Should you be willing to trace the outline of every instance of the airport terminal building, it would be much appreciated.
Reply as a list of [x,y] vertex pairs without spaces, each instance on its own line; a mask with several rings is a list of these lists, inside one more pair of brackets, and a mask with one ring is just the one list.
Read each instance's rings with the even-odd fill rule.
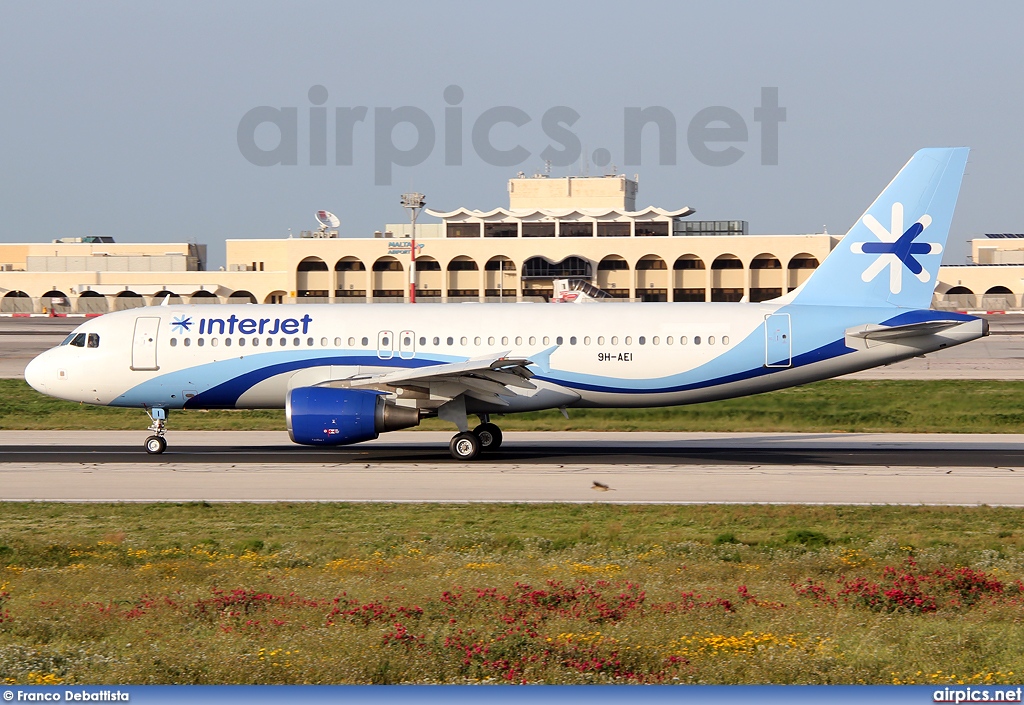
[[[508,181],[508,209],[424,211],[441,222],[416,224],[417,302],[539,302],[551,298],[554,279],[584,280],[610,293],[610,301],[761,301],[780,296],[802,283],[841,239],[828,233],[795,235],[749,235],[746,221],[703,221],[693,218],[694,210],[688,206],[636,208],[637,181],[623,176],[549,178],[520,176]],[[206,270],[206,246],[187,243],[116,243],[110,238],[81,238],[45,243],[0,244],[0,313],[98,313],[158,303],[170,296],[171,303],[334,303],[361,304],[409,301],[410,224],[390,224],[372,237],[339,237],[335,230],[307,231],[298,237],[235,239],[226,241],[226,270]],[[964,310],[1017,310],[1024,294],[1024,235],[991,235],[972,240],[972,264],[941,267],[933,307]]]

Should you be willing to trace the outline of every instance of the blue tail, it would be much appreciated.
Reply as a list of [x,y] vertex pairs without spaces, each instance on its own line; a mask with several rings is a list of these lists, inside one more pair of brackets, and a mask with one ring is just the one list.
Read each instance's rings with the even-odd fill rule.
[[930,306],[940,264],[969,151],[965,148],[930,148],[918,151],[889,184],[802,287],[794,292],[792,303],[803,304],[865,306],[887,306],[924,309]]

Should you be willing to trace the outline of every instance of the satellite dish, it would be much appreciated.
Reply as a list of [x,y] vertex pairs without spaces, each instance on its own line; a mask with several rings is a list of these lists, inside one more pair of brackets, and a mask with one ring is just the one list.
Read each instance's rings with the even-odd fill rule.
[[316,212],[316,219],[320,225],[322,230],[338,228],[340,224],[339,218],[334,214],[325,210],[320,210]]

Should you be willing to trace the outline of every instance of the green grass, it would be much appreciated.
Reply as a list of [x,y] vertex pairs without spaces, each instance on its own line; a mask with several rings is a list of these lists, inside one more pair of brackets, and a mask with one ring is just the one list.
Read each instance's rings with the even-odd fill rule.
[[580,683],[646,682],[765,683],[1019,682],[1023,672],[1024,510],[1003,508],[720,506],[277,504],[91,504],[9,503],[0,514],[0,683],[424,683],[509,682]]
[[[567,421],[556,411],[512,415],[496,419],[504,430],[682,431],[885,432],[1010,433],[1024,432],[1024,382],[957,380],[935,381],[840,381],[827,381],[761,395],[683,407],[627,410],[571,410]],[[148,423],[142,411],[93,406],[64,402],[40,395],[20,380],[0,380],[0,429],[83,429],[138,430]],[[233,411],[178,411],[171,415],[170,426],[172,430],[284,430],[285,424],[283,410]],[[450,429],[450,425],[431,419],[419,427],[426,430]]]

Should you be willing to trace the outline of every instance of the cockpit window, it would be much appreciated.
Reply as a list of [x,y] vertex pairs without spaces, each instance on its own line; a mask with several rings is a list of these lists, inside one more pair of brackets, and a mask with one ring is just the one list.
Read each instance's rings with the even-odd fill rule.
[[94,333],[89,333],[87,340],[87,348],[99,348],[100,339],[99,335]]
[[71,333],[65,338],[61,344],[61,346],[65,346],[69,344],[75,336],[76,335],[75,333]]
[[77,333],[70,342],[70,345],[77,347],[85,347],[86,341],[86,333]]

